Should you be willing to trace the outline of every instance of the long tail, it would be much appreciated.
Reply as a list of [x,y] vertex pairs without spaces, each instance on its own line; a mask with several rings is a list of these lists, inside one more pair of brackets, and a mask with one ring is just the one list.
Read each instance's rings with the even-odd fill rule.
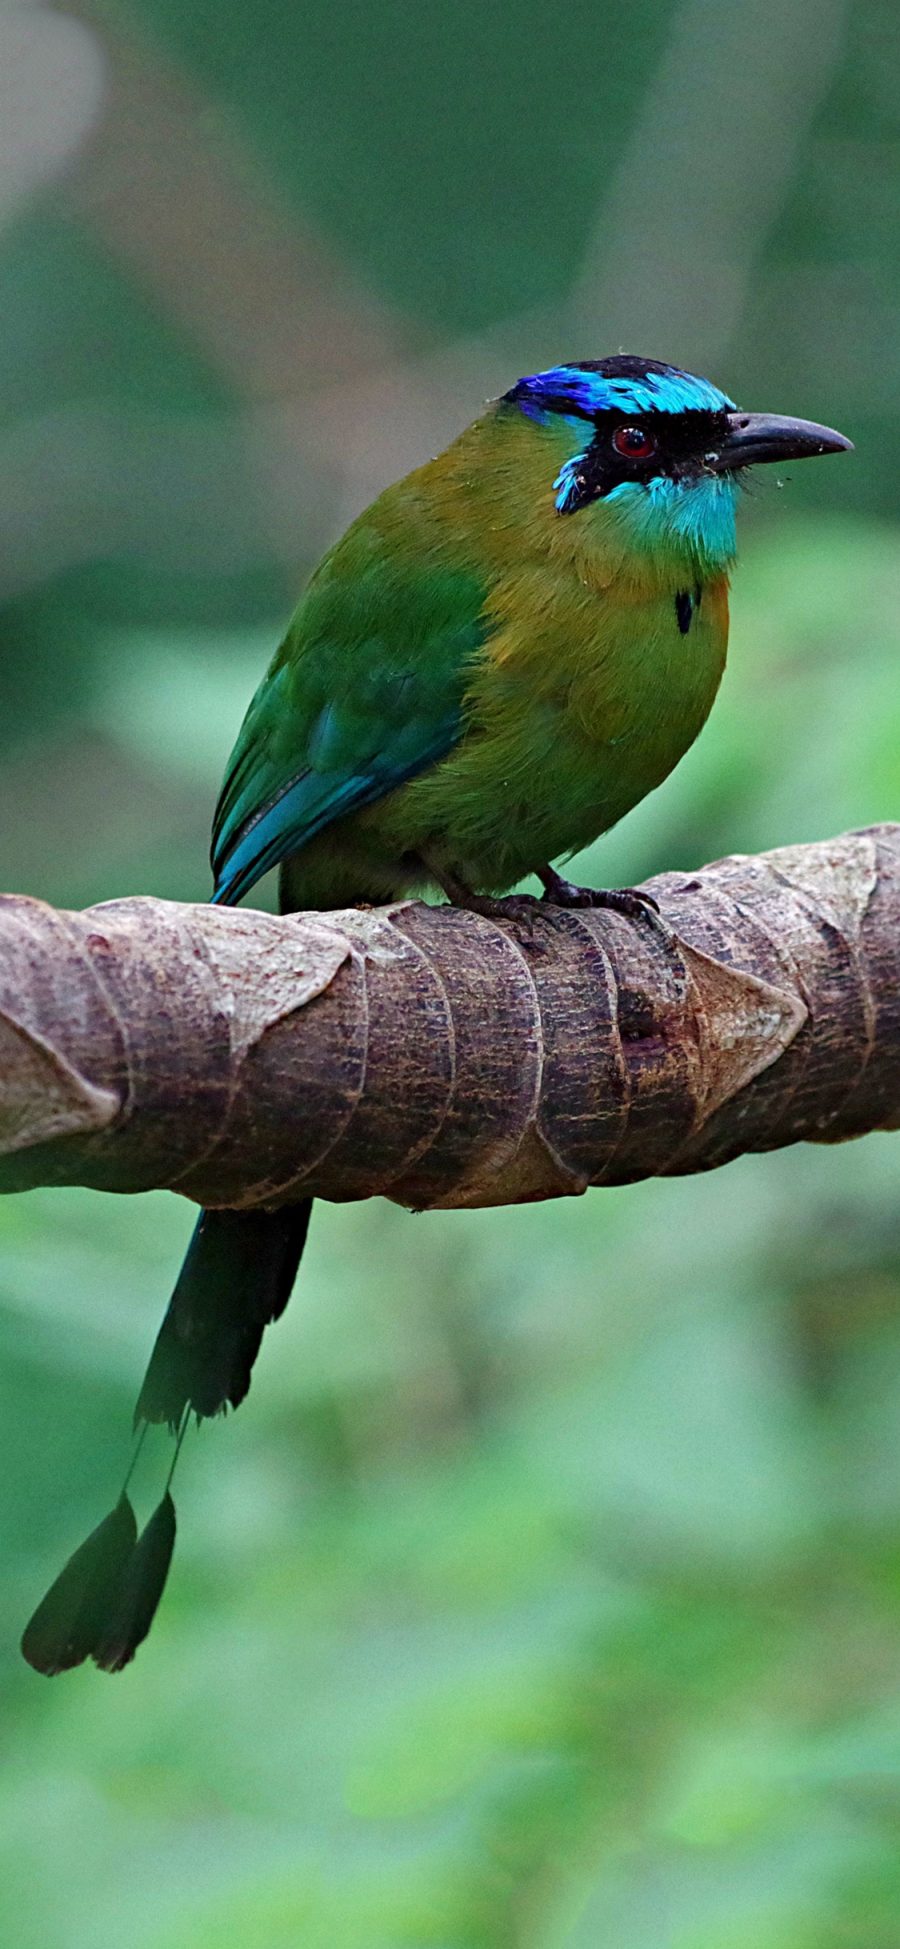
[[200,1215],[157,1338],[135,1409],[135,1422],[166,1422],[176,1432],[186,1411],[208,1418],[240,1404],[246,1396],[264,1330],[283,1313],[291,1293],[307,1235],[312,1204],[311,1199],[274,1211],[205,1210]]
[[149,1630],[164,1589],[175,1541],[176,1517],[170,1491],[175,1465],[191,1412],[201,1419],[237,1406],[246,1395],[265,1327],[281,1315],[289,1298],[306,1239],[312,1200],[271,1212],[212,1210],[201,1213],[153,1350],[135,1410],[135,1425],[142,1425],[132,1469],[148,1422],[167,1422],[178,1438],[163,1497],[140,1536],[127,1492],[130,1470],[115,1508],[68,1561],[36,1609],[22,1637],[23,1655],[35,1669],[50,1676],[92,1658],[103,1671],[118,1671],[128,1664]]
[[[265,1328],[282,1314],[289,1299],[306,1240],[313,1201],[307,1199],[275,1211],[206,1210],[201,1213],[153,1349],[135,1409],[136,1447],[117,1505],[73,1554],[32,1615],[21,1640],[24,1657],[38,1671],[51,1675],[91,1658],[105,1671],[121,1671],[149,1631],[165,1585],[175,1541],[176,1521],[170,1486],[190,1414],[204,1419],[238,1406],[246,1396]],[[140,1535],[127,1490],[149,1423],[167,1423],[178,1437],[162,1499]],[[293,903],[283,883],[281,909],[289,912]]]

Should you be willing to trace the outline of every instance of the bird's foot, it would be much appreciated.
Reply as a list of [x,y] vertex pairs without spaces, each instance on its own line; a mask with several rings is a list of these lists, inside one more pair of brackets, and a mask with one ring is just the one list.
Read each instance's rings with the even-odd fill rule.
[[490,918],[515,922],[523,929],[532,945],[536,921],[539,917],[541,902],[533,895],[521,894],[485,899],[478,910]]
[[564,908],[605,908],[632,919],[642,919],[648,922],[661,937],[670,952],[675,948],[676,936],[661,916],[657,900],[643,889],[627,888],[599,889],[584,888],[566,879],[549,866],[538,871],[544,887],[543,902]]
[[452,904],[491,920],[513,922],[525,929],[529,937],[533,935],[536,921],[540,913],[541,903],[534,895],[518,894],[499,897],[476,894],[460,889],[459,894],[453,897]]
[[533,937],[535,924],[540,912],[541,902],[533,895],[517,894],[500,897],[474,893],[443,866],[439,869],[430,860],[426,864],[430,876],[446,895],[452,905],[494,921],[514,922],[524,930],[529,940]]

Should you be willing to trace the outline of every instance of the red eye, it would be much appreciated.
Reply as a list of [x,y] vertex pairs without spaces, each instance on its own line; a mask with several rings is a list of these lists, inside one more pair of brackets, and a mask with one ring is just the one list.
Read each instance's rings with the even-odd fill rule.
[[616,452],[623,458],[634,461],[638,461],[650,458],[656,451],[656,443],[644,429],[630,425],[624,425],[617,428],[612,436],[612,444]]

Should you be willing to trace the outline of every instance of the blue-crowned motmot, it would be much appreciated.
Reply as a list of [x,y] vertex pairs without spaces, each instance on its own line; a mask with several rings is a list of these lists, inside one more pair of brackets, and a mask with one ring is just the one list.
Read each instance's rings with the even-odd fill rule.
[[[438,456],[381,494],[317,566],[241,728],[216,810],[212,856],[216,902],[235,903],[271,868],[280,867],[282,910],[338,907],[440,888],[454,901],[493,912],[498,894],[534,872],[551,904],[605,904],[640,913],[641,897],[632,890],[587,891],[560,877],[552,862],[598,838],[665,778],[700,732],[724,672],[737,502],[745,469],[848,449],[843,435],[807,421],[742,412],[711,381],[648,358],[620,356],[563,365],[521,379]],[[168,1422],[181,1439],[190,1413],[208,1417],[243,1401],[264,1330],[286,1306],[308,1229],[308,1201],[272,1211],[208,1210],[201,1215],[153,1352],[135,1412],[137,1423]],[[66,1566],[25,1629],[23,1653],[39,1671],[57,1672],[92,1656],[104,1670],[120,1670],[150,1627],[170,1561],[176,1522],[169,1488],[140,1538],[127,1493]]]

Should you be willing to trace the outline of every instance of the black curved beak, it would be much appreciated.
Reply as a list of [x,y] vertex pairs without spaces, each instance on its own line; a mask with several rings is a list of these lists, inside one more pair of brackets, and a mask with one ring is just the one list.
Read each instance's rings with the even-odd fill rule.
[[840,433],[817,423],[786,417],[738,412],[727,414],[728,434],[720,448],[704,455],[705,465],[713,472],[729,471],[764,462],[783,462],[853,449],[853,443]]

